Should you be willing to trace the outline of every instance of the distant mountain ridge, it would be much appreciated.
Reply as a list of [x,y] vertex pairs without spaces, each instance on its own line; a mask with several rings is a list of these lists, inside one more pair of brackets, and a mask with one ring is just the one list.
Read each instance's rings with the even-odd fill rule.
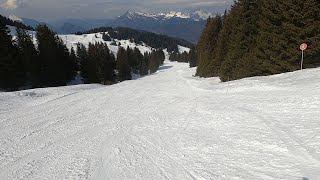
[[179,38],[184,39],[191,42],[197,42],[200,36],[202,30],[205,26],[207,18],[214,16],[216,16],[212,13],[208,13],[200,10],[189,13],[172,11],[167,13],[156,13],[136,12],[128,11],[124,14],[114,19],[66,19],[43,23],[32,19],[24,18],[20,18],[16,16],[12,15],[12,18],[32,27],[35,27],[39,24],[46,24],[60,34],[70,34],[75,33],[81,31],[87,31],[94,28],[103,27],[125,27],[147,31]]
[[215,15],[211,13],[207,13],[203,11],[196,11],[192,13],[185,13],[172,11],[168,13],[161,13],[155,14],[139,12],[135,12],[128,11],[124,15],[120,16],[113,22],[112,26],[115,27],[119,26],[124,27],[128,27],[167,35],[180,38],[187,40],[191,42],[197,42],[200,36],[201,32],[205,26],[207,18]]
[[118,17],[119,18],[127,18],[131,19],[142,18],[151,18],[156,20],[163,21],[168,20],[174,18],[183,19],[187,19],[195,21],[206,20],[211,16],[211,17],[215,15],[212,13],[208,13],[204,11],[200,10],[199,10],[192,13],[185,13],[181,12],[171,11],[168,13],[160,13],[156,14],[152,13],[136,12],[128,11],[123,15]]

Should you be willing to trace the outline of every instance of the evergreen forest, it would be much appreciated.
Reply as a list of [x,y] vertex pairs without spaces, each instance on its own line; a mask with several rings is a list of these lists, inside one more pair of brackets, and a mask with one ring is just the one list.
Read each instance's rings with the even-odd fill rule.
[[208,77],[219,76],[222,81],[234,80],[254,76],[263,76],[293,71],[300,69],[301,53],[299,46],[303,43],[307,43],[309,47],[305,52],[304,68],[320,67],[320,3],[316,0],[306,0],[302,1],[298,0],[237,0],[231,8],[222,15],[218,15],[208,19],[196,48],[197,54],[197,75],[203,77]]
[[89,44],[88,48],[81,44],[77,44],[77,49],[73,49],[69,50],[58,35],[45,25],[39,25],[36,29],[36,37],[37,41],[36,46],[28,30],[17,28],[16,38],[13,39],[7,26],[0,20],[0,89],[9,91],[23,89],[62,86],[66,85],[76,77],[80,77],[84,83],[114,84],[123,81],[132,79],[132,74],[136,74],[140,76],[144,76],[156,72],[163,63],[165,58],[164,51],[155,48],[152,52],[143,54],[137,48],[131,49],[129,48],[125,49],[120,47],[116,56],[111,52],[106,44],[102,43]]

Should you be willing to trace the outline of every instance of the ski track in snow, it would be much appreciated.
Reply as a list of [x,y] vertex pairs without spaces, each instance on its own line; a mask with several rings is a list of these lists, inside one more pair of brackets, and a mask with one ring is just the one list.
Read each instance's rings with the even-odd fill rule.
[[193,77],[195,69],[189,69],[187,64],[182,64],[166,61],[165,66],[155,74],[110,86],[94,85],[85,85],[27,90],[18,92],[0,93],[0,180],[23,179],[82,179],[95,179],[99,180],[112,179],[189,179],[193,180],[214,179],[320,179],[320,82],[320,69],[312,69],[266,77],[256,77],[221,84],[217,78],[206,79]]

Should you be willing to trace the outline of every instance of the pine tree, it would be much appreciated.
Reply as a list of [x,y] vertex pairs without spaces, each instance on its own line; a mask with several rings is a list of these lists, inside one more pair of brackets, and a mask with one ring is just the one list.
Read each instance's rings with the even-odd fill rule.
[[27,84],[31,84],[33,88],[34,87],[38,87],[40,82],[40,74],[41,68],[38,56],[38,53],[29,34],[28,34],[26,30],[21,29],[17,29],[17,44],[19,51],[21,59],[22,60],[25,73],[25,78],[27,82]]
[[77,56],[73,47],[72,47],[70,51],[69,60],[70,58],[69,62],[70,64],[68,65],[72,67],[71,68],[74,70],[72,71],[70,71],[70,76],[71,76],[75,77],[78,73],[80,69],[79,64],[79,60]]
[[88,50],[88,78],[90,83],[103,83],[103,76],[104,78],[103,70],[104,60],[103,51],[102,44],[98,43],[95,44],[89,43]]
[[233,29],[234,25],[232,23],[233,16],[229,16],[230,12],[226,11],[225,12],[222,18],[223,22],[223,26],[218,36],[218,39],[214,55],[213,60],[210,64],[210,68],[212,72],[211,72],[213,76],[216,76],[220,74],[220,71],[221,65],[225,58],[227,54],[230,49],[228,46],[229,46],[231,40],[229,35],[232,34]]
[[104,71],[103,78],[104,84],[113,84],[115,81],[116,77],[115,73],[116,63],[114,55],[109,49],[107,45],[105,44],[103,44],[103,58],[104,56],[103,65],[103,73]]
[[139,49],[135,47],[133,51],[133,58],[135,59],[135,63],[137,63],[132,67],[134,72],[137,73],[138,73],[142,76],[146,75],[146,70],[147,68],[143,58],[143,56]]
[[164,60],[164,54],[161,53],[164,53],[159,51],[159,50],[155,50],[153,51],[149,54],[147,55],[148,59],[148,67],[150,68],[148,68],[151,74],[156,72],[159,68],[159,67]]
[[82,78],[85,83],[96,83],[107,84],[109,85],[114,83],[116,78],[115,73],[115,57],[110,51],[107,45],[102,43],[98,43],[94,44],[89,43],[88,50],[81,44],[77,44],[77,54],[79,61],[81,74]]
[[304,66],[307,67],[319,67],[320,65],[320,9],[320,3],[316,0],[305,0],[303,5],[302,14],[302,19],[300,35],[300,43],[304,42],[308,44],[308,48],[305,52],[305,57]]
[[[285,16],[286,7],[283,1],[273,0],[275,1],[271,3],[268,1],[263,0],[261,6],[261,18],[258,23],[259,23],[259,33],[257,36],[257,43],[252,52],[253,58],[255,58],[255,61],[250,63],[253,67],[250,69],[255,69],[255,72],[249,74],[249,76],[263,75],[267,75],[290,71],[294,70],[298,67],[298,63],[295,63],[298,57],[297,56],[293,57],[290,52],[294,49],[296,50],[295,44],[297,44],[293,38],[295,39],[297,30],[295,26],[288,21]],[[295,13],[294,9],[291,9],[289,13]],[[242,76],[246,77],[247,75]]]
[[218,41],[219,34],[222,28],[222,18],[219,14],[217,16],[213,18],[209,18],[205,28],[202,33],[199,41],[197,45],[198,61],[197,75],[202,77],[206,77],[213,76],[212,71],[209,69],[211,62],[213,59],[214,52]]
[[149,73],[149,55],[146,51],[146,53],[144,53],[142,62],[141,63],[140,70],[140,74],[141,76],[148,75]]
[[138,62],[140,57],[139,57],[141,53],[140,54],[139,48],[138,50],[135,46],[135,49],[130,49],[132,48],[128,47],[127,50],[126,50],[129,63],[132,70],[132,72],[137,73],[138,73],[138,68],[139,62]]
[[70,63],[69,52],[65,45],[64,45],[62,40],[51,30],[45,25],[39,25],[36,29],[37,33],[37,37],[39,54],[39,59],[41,66],[41,81],[44,86],[56,86],[65,85],[66,83],[74,78],[75,67],[72,66],[72,63]]
[[146,61],[146,59],[147,58],[143,57],[140,62],[139,69],[139,74],[142,76],[148,75],[148,69]]
[[175,52],[172,52],[170,55],[169,60],[173,62],[176,61],[177,61],[177,56],[179,55]]
[[17,47],[13,45],[12,41],[12,37],[9,35],[9,31],[8,29],[4,24],[0,23],[0,77],[0,89],[15,90],[24,83],[24,72],[23,65],[21,61],[21,59],[18,55],[18,51]]
[[86,47],[82,44],[77,44],[77,60],[78,58],[80,68],[79,68],[82,79],[85,83],[90,83],[89,78],[88,72],[89,68],[89,62],[88,53]]
[[319,41],[320,37],[320,10],[320,4],[315,0],[308,0],[304,1],[294,0],[285,1],[277,0],[237,0],[230,10],[223,15],[222,28],[220,32],[216,34],[212,19],[209,19],[207,25],[203,31],[201,38],[197,46],[197,52],[199,61],[199,65],[197,69],[197,75],[202,76],[214,76],[218,74],[221,80],[225,81],[254,76],[275,74],[299,69],[301,52],[298,46],[305,41],[310,47],[305,51],[306,57],[306,67],[316,67],[320,66],[320,45]]
[[130,65],[128,61],[128,55],[125,49],[121,47],[120,46],[117,56],[117,60],[116,65],[118,72],[118,80],[120,81],[131,80],[131,70]]
[[189,54],[188,55],[189,63],[189,67],[192,68],[197,66],[197,57],[195,49],[195,47],[192,47],[190,50]]

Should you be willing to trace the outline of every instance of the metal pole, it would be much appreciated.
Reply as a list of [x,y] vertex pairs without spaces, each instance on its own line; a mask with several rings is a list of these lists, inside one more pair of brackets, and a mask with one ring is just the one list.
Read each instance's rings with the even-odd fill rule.
[[301,71],[303,69],[303,65],[304,57],[304,50],[302,50],[302,54],[301,65]]

